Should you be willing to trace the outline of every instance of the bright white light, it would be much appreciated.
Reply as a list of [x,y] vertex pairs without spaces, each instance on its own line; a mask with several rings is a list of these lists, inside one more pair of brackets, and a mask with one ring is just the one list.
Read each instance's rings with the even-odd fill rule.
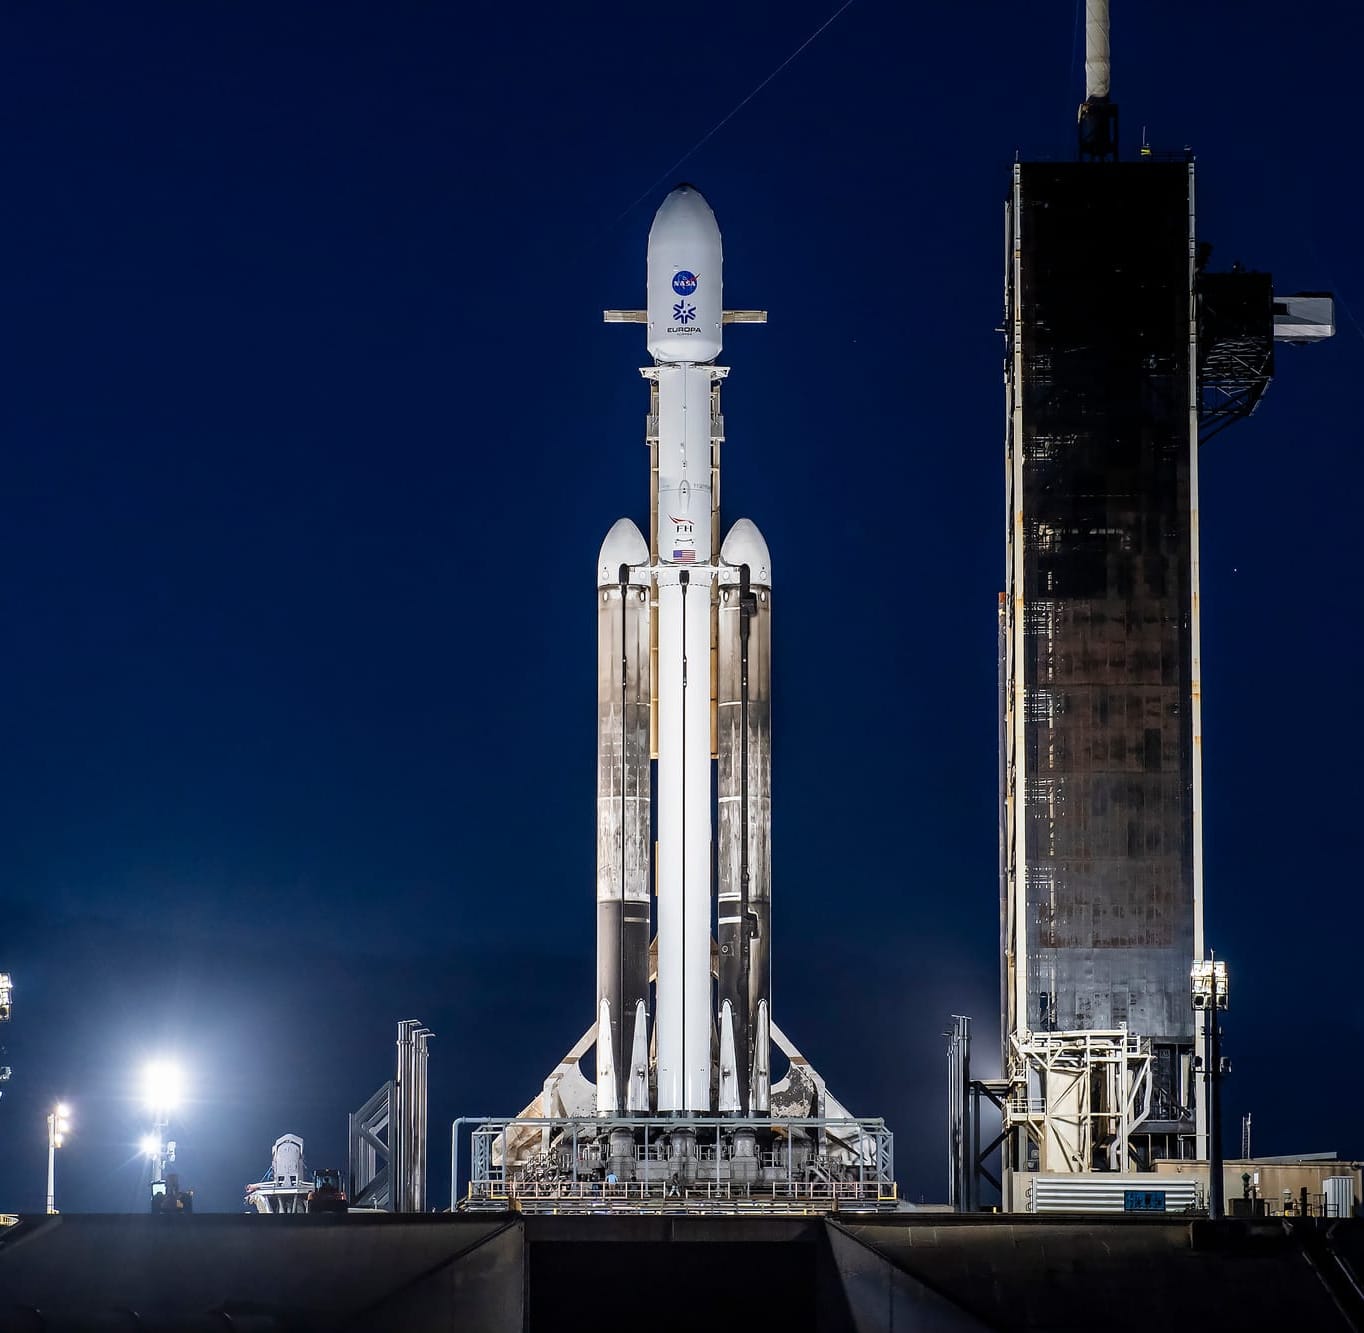
[[1194,1009],[1227,1009],[1229,992],[1227,967],[1224,960],[1199,960],[1193,963],[1190,976],[1192,1004]]
[[153,1133],[145,1135],[140,1142],[140,1151],[149,1158],[155,1159],[160,1156],[161,1144],[159,1136]]
[[71,1113],[69,1105],[64,1102],[58,1102],[54,1108],[56,1116],[60,1119],[66,1119],[70,1117]]
[[59,1135],[63,1135],[69,1132],[71,1127],[69,1121],[62,1118],[58,1118],[56,1124],[56,1130]]
[[143,1076],[144,1097],[149,1108],[155,1111],[170,1111],[178,1105],[182,1090],[182,1077],[180,1069],[170,1061],[158,1060],[146,1066]]

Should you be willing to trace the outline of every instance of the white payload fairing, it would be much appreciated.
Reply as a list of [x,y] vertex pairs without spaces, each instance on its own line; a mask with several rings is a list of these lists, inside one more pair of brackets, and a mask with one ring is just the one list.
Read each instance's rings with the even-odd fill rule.
[[[660,206],[649,235],[646,311],[606,312],[608,321],[647,321],[652,397],[649,431],[654,477],[650,541],[626,518],[609,532],[599,558],[598,1013],[597,1100],[599,1113],[767,1113],[769,1100],[767,945],[770,743],[767,633],[771,562],[757,527],[741,519],[722,546],[717,542],[720,418],[717,387],[728,371],[716,365],[726,322],[761,322],[761,312],[724,312],[721,238],[713,213],[699,191],[682,184]],[[658,900],[653,1079],[649,1080],[649,826],[650,758],[657,758],[655,879]],[[719,759],[719,884],[713,884],[712,763]]]

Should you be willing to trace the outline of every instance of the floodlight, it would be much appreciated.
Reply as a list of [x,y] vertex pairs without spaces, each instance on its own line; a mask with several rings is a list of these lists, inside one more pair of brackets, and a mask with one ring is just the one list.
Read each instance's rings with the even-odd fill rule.
[[1194,961],[1190,974],[1192,1007],[1197,1010],[1215,1009],[1227,1009],[1229,990],[1227,968],[1223,960]]
[[168,1111],[174,1109],[180,1099],[182,1088],[181,1070],[171,1061],[159,1060],[148,1064],[144,1070],[143,1079],[144,1096],[149,1108],[155,1111]]
[[159,1158],[161,1151],[161,1142],[159,1136],[153,1133],[144,1136],[140,1142],[140,1151],[146,1156],[153,1159]]
[[46,1209],[48,1215],[54,1215],[57,1211],[55,1207],[55,1159],[56,1151],[63,1147],[65,1136],[71,1127],[69,1117],[71,1112],[69,1105],[64,1102],[57,1102],[46,1116],[47,1132],[47,1186]]

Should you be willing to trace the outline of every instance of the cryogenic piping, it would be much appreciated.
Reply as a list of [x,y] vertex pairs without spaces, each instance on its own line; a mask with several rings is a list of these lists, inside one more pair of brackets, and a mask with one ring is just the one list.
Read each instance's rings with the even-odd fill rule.
[[1086,100],[1098,97],[1105,98],[1109,96],[1111,75],[1109,33],[1109,0],[1086,0],[1086,55],[1085,60]]

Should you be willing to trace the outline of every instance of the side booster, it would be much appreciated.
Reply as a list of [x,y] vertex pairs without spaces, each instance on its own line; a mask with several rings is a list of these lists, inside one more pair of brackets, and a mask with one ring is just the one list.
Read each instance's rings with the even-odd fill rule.
[[[607,535],[598,559],[597,1113],[767,1113],[770,1109],[770,556],[757,526],[743,519],[718,543],[719,449],[723,436],[718,387],[729,371],[716,365],[724,323],[766,321],[762,312],[723,311],[721,237],[712,211],[697,190],[684,184],[670,193],[655,216],[648,243],[647,311],[606,311],[607,322],[646,322],[653,365],[640,371],[650,382],[651,528],[648,542],[630,519],[620,519]],[[655,884],[658,903],[653,1034],[650,1030],[650,809],[656,810]],[[718,856],[713,848],[712,761],[718,760]],[[651,763],[657,761],[656,795],[651,789]]]

